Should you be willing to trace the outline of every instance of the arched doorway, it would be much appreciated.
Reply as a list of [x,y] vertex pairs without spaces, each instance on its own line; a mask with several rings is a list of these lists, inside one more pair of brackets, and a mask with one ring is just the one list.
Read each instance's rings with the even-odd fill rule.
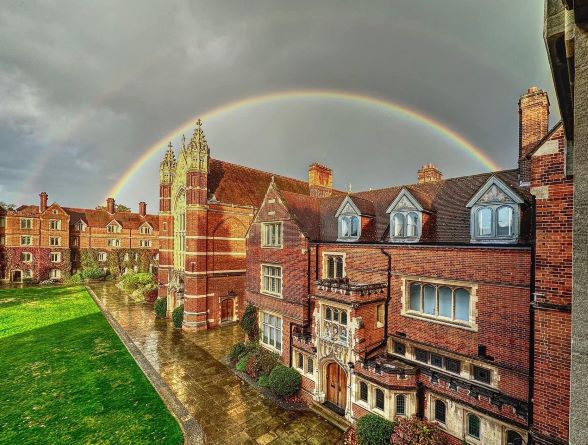
[[232,298],[225,298],[225,299],[221,301],[221,323],[233,321],[234,319],[234,299]]
[[329,362],[325,369],[325,382],[326,386],[325,391],[325,404],[332,409],[344,416],[347,402],[347,376],[345,371],[337,362]]

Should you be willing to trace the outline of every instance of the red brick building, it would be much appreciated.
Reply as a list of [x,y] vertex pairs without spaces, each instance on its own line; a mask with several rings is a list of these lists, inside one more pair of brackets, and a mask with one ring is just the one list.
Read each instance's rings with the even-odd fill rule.
[[[298,369],[303,377],[303,395],[314,402],[326,405],[351,421],[371,411],[388,418],[416,415],[437,422],[453,443],[487,444],[566,443],[569,390],[571,263],[571,220],[573,185],[565,172],[565,146],[561,124],[548,133],[549,103],[545,92],[532,88],[519,100],[520,124],[519,169],[447,179],[431,163],[418,170],[418,183],[356,193],[329,194],[326,186],[320,195],[286,190],[276,181],[272,181],[247,234],[246,300],[257,306],[262,345],[280,354],[284,362]],[[323,184],[331,184],[328,169],[322,167]]]
[[83,267],[99,267],[116,275],[130,271],[155,271],[157,267],[159,242],[158,235],[158,215],[147,215],[145,202],[139,203],[139,213],[116,211],[114,198],[108,198],[106,207],[98,209],[86,209],[63,207],[56,203],[49,205],[47,192],[40,193],[39,205],[23,205],[14,210],[0,209],[0,281],[19,283],[25,281],[63,280]]

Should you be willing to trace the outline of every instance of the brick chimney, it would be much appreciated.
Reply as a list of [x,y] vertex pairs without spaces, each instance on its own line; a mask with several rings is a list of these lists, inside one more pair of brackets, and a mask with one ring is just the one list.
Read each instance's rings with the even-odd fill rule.
[[145,215],[146,217],[146,210],[147,204],[144,202],[139,202],[139,214],[144,217]]
[[40,204],[39,208],[41,214],[42,213],[47,209],[48,205],[48,195],[46,192],[42,192],[39,196],[40,196]]
[[310,195],[316,197],[327,197],[331,195],[332,191],[332,169],[318,163],[314,163],[309,166],[308,173],[308,179]]
[[417,175],[418,179],[418,183],[422,183],[437,182],[442,180],[443,176],[440,170],[433,164],[429,163],[424,165],[418,170]]
[[540,140],[545,137],[548,131],[549,119],[549,101],[547,93],[539,89],[535,86],[532,86],[519,98],[519,179],[522,184],[530,182],[530,163],[526,158]]
[[107,213],[114,214],[115,212],[115,202],[114,198],[110,197],[106,199],[107,203],[106,210],[109,212]]

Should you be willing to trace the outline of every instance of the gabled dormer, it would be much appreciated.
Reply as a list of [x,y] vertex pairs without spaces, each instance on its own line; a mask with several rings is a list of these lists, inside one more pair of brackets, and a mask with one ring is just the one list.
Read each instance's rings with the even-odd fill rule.
[[403,188],[398,195],[390,205],[386,211],[390,216],[390,226],[389,235],[390,241],[399,242],[415,242],[419,241],[422,231],[422,219],[423,208],[418,201],[407,189]]
[[81,219],[74,224],[74,228],[76,231],[83,232],[87,230],[87,223],[83,220]]
[[488,180],[471,199],[466,206],[471,209],[470,214],[470,223],[471,241],[477,243],[513,243],[517,241],[520,231],[521,209],[523,201],[515,192],[496,176],[492,176]]
[[113,219],[106,227],[108,233],[121,233],[122,231],[122,226],[118,221]]
[[140,225],[139,230],[141,234],[152,234],[153,232],[153,228],[149,222],[145,221],[144,223]]
[[362,213],[357,205],[353,201],[352,197],[348,195],[341,203],[335,215],[338,220],[338,241],[347,241],[351,242],[356,241],[361,237],[361,226],[360,222]]

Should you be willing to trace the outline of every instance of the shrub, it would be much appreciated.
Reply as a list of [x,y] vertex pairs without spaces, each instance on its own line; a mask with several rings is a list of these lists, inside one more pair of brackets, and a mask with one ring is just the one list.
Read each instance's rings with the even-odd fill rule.
[[230,363],[235,364],[244,353],[248,352],[248,348],[247,347],[243,342],[240,342],[233,345],[227,357]]
[[97,267],[91,267],[89,268],[84,268],[81,272],[81,276],[82,280],[86,281],[87,280],[93,280],[102,279],[106,276],[106,272],[102,269]]
[[372,414],[368,414],[360,418],[357,422],[356,432],[357,440],[359,445],[384,445],[390,443],[390,439],[394,429],[394,424],[380,416]]
[[184,305],[182,304],[173,310],[172,315],[172,319],[174,327],[179,328],[181,328],[183,323],[184,311]]
[[128,291],[134,291],[139,289],[143,292],[149,291],[156,287],[155,279],[153,274],[149,273],[129,273],[122,276],[121,281],[123,288]]
[[68,284],[81,284],[83,281],[81,273],[78,272],[70,277],[67,281]]
[[265,374],[269,375],[276,366],[281,363],[280,358],[278,355],[254,343],[255,346],[249,357],[246,370],[247,374],[254,378],[258,378],[260,374]]
[[269,387],[269,376],[266,374],[261,374],[259,377],[258,382],[259,386],[265,388]]
[[245,309],[242,317],[240,323],[242,329],[251,341],[257,340],[258,334],[258,330],[257,311],[256,307],[249,302]]
[[390,443],[394,445],[409,445],[417,443],[424,445],[446,445],[447,442],[438,426],[433,423],[413,417],[414,418],[398,418]]
[[160,298],[155,301],[154,308],[155,313],[157,318],[165,318],[167,310],[167,299],[165,298]]
[[236,366],[236,370],[241,372],[245,372],[247,364],[248,359],[248,355],[244,355],[241,359],[240,358]]
[[271,372],[269,376],[269,386],[276,395],[280,397],[285,397],[293,395],[299,391],[301,383],[301,376],[297,371],[289,367],[282,365],[277,365]]

